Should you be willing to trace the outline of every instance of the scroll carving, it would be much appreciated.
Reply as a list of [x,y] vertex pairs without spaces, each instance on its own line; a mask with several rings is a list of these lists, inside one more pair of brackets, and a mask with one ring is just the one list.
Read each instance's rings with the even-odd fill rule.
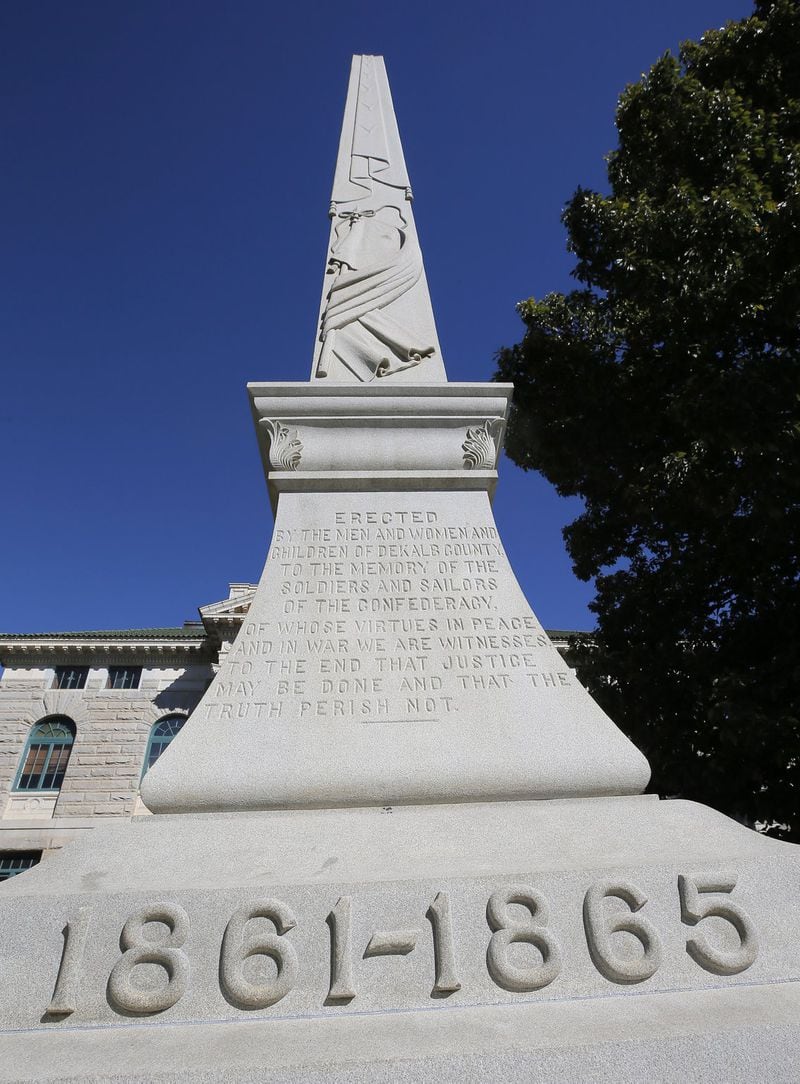
[[498,450],[496,441],[495,432],[498,428],[498,419],[486,421],[483,426],[468,428],[466,432],[466,439],[462,445],[465,469],[491,470],[495,468]]
[[301,460],[303,445],[299,438],[296,430],[292,430],[278,421],[263,419],[261,423],[269,433],[269,441],[268,454],[270,465],[274,470],[293,471],[297,470]]

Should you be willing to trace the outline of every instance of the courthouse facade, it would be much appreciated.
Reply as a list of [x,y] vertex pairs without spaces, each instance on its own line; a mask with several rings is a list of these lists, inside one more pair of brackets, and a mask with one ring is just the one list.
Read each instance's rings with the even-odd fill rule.
[[221,655],[229,648],[253,599],[255,584],[231,584],[228,599],[200,608],[200,620],[177,627],[40,634],[0,634],[0,663],[5,668],[0,682],[0,880],[25,870],[46,854],[107,819],[125,820],[147,811],[138,797],[141,777],[178,732],[212,680]]

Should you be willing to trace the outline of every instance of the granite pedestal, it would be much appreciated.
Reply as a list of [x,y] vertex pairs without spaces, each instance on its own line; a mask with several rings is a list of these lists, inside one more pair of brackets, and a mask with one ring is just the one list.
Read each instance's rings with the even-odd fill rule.
[[794,1081],[800,1028],[800,861],[795,847],[762,838],[701,805],[652,796],[312,811],[157,816],[101,831],[3,888],[0,903],[0,1080],[372,1081],[376,1080],[665,1081]]

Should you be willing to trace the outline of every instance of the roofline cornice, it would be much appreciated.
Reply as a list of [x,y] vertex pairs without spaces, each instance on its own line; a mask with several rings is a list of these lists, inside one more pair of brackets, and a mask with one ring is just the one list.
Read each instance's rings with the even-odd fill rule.
[[167,639],[161,640],[139,639],[115,640],[109,638],[87,639],[63,639],[48,637],[0,639],[0,664],[10,666],[13,660],[73,660],[77,662],[99,656],[105,656],[111,661],[130,659],[141,661],[149,658],[163,662],[168,658],[184,661],[208,661],[216,654],[213,647],[205,636],[199,636],[195,639]]

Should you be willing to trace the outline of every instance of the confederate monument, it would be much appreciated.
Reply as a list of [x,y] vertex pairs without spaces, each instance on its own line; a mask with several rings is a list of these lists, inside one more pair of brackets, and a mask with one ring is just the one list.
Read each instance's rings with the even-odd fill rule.
[[800,853],[696,804],[642,795],[650,773],[646,761],[588,695],[549,640],[515,582],[489,507],[511,387],[447,382],[412,211],[412,196],[382,59],[359,55],[353,61],[330,207],[330,240],[309,382],[248,385],[275,521],[274,534],[259,588],[243,627],[191,719],[143,781],[142,796],[155,816],[102,831],[0,889],[0,1080],[374,1081],[379,1080],[796,1080],[795,1058],[800,1050]]

